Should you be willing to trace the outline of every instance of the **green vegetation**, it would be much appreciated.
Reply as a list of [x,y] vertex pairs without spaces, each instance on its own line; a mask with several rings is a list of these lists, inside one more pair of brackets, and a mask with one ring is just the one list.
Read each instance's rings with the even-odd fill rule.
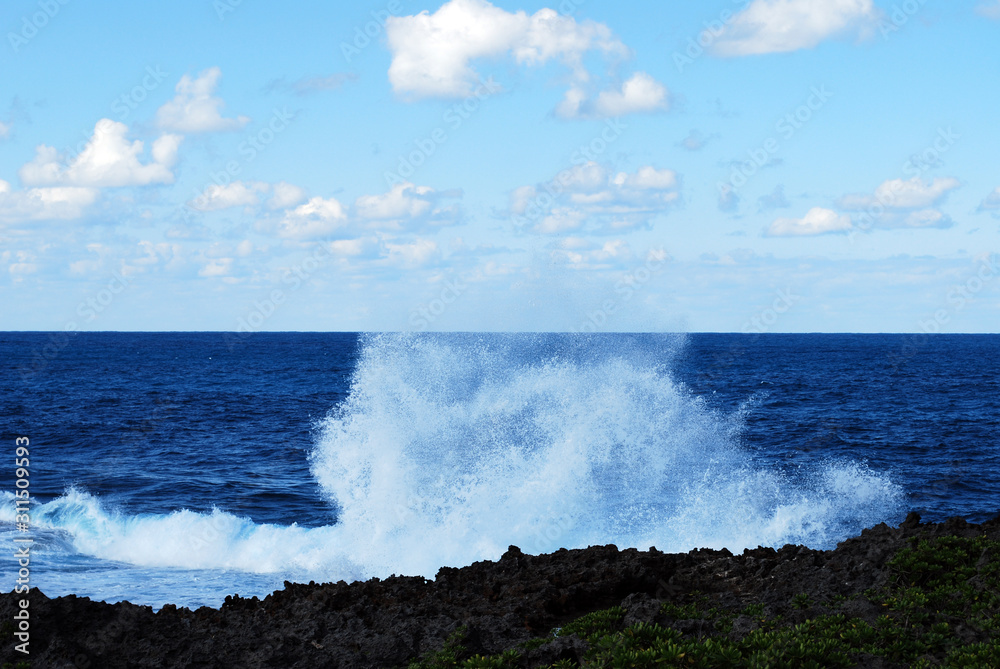
[[[834,613],[850,600],[838,596],[834,601],[814,602],[808,594],[795,595],[788,604],[799,620],[813,611],[818,613],[795,625],[781,616],[770,616],[763,604],[749,604],[737,613],[709,606],[709,597],[696,593],[679,602],[663,603],[657,620],[623,626],[625,611],[619,607],[593,612],[572,621],[546,638],[534,639],[500,655],[467,657],[461,645],[463,629],[455,633],[439,652],[410,665],[410,669],[501,668],[526,666],[522,652],[542,647],[556,637],[577,636],[589,646],[581,667],[592,668],[659,667],[784,669],[868,666],[877,657],[897,666],[927,668],[998,669],[1000,659],[1000,542],[979,538],[942,537],[912,542],[889,562],[890,585],[853,598],[873,604],[884,612],[866,619]],[[746,632],[740,637],[731,633],[737,617]],[[550,666],[556,669],[569,669],[578,665],[564,660]]]

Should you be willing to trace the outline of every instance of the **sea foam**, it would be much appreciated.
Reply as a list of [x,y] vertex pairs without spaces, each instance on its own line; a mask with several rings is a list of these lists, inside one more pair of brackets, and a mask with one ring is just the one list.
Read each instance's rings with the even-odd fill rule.
[[[764,462],[741,444],[742,414],[721,414],[676,380],[670,369],[685,340],[673,335],[379,334],[363,336],[349,396],[318,425],[310,470],[338,516],[335,525],[313,528],[260,524],[219,509],[207,514],[181,510],[166,514],[129,515],[76,488],[31,510],[40,554],[71,553],[139,567],[272,574],[295,580],[349,580],[394,574],[433,576],[438,568],[498,558],[511,543],[533,553],[598,544],[677,551],[700,547],[739,549],[797,543],[826,548],[864,528],[899,515],[904,492],[887,477],[856,461],[830,461],[786,472]],[[12,494],[4,493],[0,521],[13,522]]]

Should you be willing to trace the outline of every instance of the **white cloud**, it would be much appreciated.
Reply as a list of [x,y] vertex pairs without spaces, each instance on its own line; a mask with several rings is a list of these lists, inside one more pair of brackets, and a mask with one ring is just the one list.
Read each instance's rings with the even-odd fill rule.
[[329,247],[332,254],[340,257],[363,258],[373,258],[378,257],[381,247],[378,239],[373,237],[355,239],[339,240],[330,243]]
[[95,126],[94,133],[84,149],[65,166],[55,147],[43,145],[37,146],[35,159],[20,168],[19,175],[25,185],[61,185],[91,187],[113,187],[146,185],[158,183],[172,183],[175,178],[170,169],[176,161],[178,147],[182,139],[179,135],[164,134],[154,142],[151,151],[153,162],[142,164],[139,159],[143,152],[144,144],[138,140],[130,142],[125,138],[129,130],[125,124],[102,118]]
[[799,219],[789,218],[781,218],[774,220],[766,233],[770,236],[799,236],[818,235],[832,233],[845,232],[851,229],[852,225],[850,217],[844,214],[839,214],[832,210],[819,207],[814,207],[808,211],[804,217]]
[[635,113],[662,111],[669,109],[669,98],[667,88],[643,72],[637,72],[623,84],[620,90],[612,90],[601,92],[594,103],[594,116],[601,118],[615,117]]
[[417,239],[412,242],[397,244],[389,242],[385,243],[386,263],[403,269],[411,269],[427,265],[440,258],[440,253],[436,242],[424,239]]
[[984,211],[991,210],[989,211],[1000,210],[1000,186],[993,191],[983,200],[979,206],[979,211]]
[[232,272],[234,259],[227,257],[209,260],[198,272],[198,276],[209,278],[217,278],[229,276]]
[[203,71],[195,80],[185,73],[175,87],[177,95],[158,109],[156,118],[160,128],[187,133],[216,132],[237,130],[243,127],[251,120],[247,117],[225,118],[220,114],[225,102],[213,94],[221,77],[221,68],[213,67]]
[[591,231],[601,233],[619,233],[624,230],[647,225],[651,217],[675,205],[679,198],[679,182],[677,174],[673,170],[644,166],[632,173],[622,172],[613,174],[601,164],[592,161],[563,171],[548,183],[536,187],[524,186],[511,191],[509,207],[515,222],[524,228],[540,234],[557,234],[581,230],[591,221]]
[[305,190],[299,187],[284,181],[274,184],[272,197],[268,200],[267,205],[269,209],[282,209],[294,206],[303,201],[306,196]]
[[449,0],[432,15],[426,11],[414,16],[389,17],[386,27],[388,46],[393,55],[389,71],[390,82],[396,92],[418,96],[462,97],[470,94],[479,76],[470,64],[472,60],[510,55],[521,65],[540,65],[557,58],[570,67],[578,80],[585,81],[587,77],[582,61],[585,53],[594,49],[610,54],[626,55],[628,50],[605,25],[589,21],[578,23],[574,18],[561,15],[553,9],[544,8],[529,17],[524,11],[509,13],[484,0]]
[[[406,182],[392,186],[389,192],[377,195],[364,195],[357,198],[350,210],[334,198],[315,197],[293,209],[287,209],[280,221],[264,219],[257,222],[258,231],[275,233],[280,237],[298,240],[308,240],[336,236],[342,239],[370,234],[374,231],[416,232],[428,226],[437,227],[458,223],[462,215],[457,204],[443,203],[441,201],[462,196],[459,191],[437,191],[432,188]],[[280,196],[289,201],[299,199],[303,192],[296,187],[287,184],[275,186],[276,196],[279,190],[286,191]]]
[[389,192],[381,195],[370,195],[359,197],[354,204],[359,216],[366,219],[391,219],[412,218],[420,216],[428,212],[433,206],[431,201],[423,197],[434,192],[432,188],[415,186],[411,183],[395,184]]
[[957,179],[939,177],[927,182],[917,176],[908,180],[900,179],[888,180],[879,185],[872,195],[862,194],[848,194],[839,199],[837,204],[843,210],[861,212],[856,220],[861,228],[869,228],[877,226],[882,228],[931,227],[943,228],[953,226],[953,221],[941,212],[933,208],[945,199],[948,193],[961,185]]
[[0,139],[6,139],[9,135],[11,129],[10,125],[2,122],[0,122]]
[[616,175],[612,181],[615,185],[633,188],[641,190],[671,190],[677,188],[677,174],[672,170],[666,169],[658,170],[650,166],[643,166],[633,174],[622,172]]
[[949,191],[959,187],[961,183],[955,178],[935,178],[929,183],[924,183],[918,176],[909,180],[897,179],[885,181],[876,189],[874,197],[877,201],[894,208],[903,209],[910,209],[934,205],[942,199]]
[[880,14],[871,0],[753,0],[745,9],[738,13],[724,29],[712,49],[720,56],[741,56],[792,51],[814,47],[827,38],[849,35],[863,35],[875,26]]
[[20,191],[13,190],[8,182],[0,180],[0,220],[10,222],[21,222],[31,220],[70,220],[80,218],[88,207],[95,202],[99,194],[98,189],[73,187],[34,188]]
[[996,20],[1000,20],[1000,0],[982,0],[975,9],[976,13],[987,18]]
[[426,226],[444,226],[459,222],[461,212],[456,204],[441,204],[442,199],[461,196],[453,191],[439,192],[432,188],[406,182],[393,185],[389,192],[379,195],[368,195],[360,197],[355,202],[354,211],[358,219],[369,229],[378,228],[396,230],[410,229],[411,231]]
[[545,216],[534,226],[533,231],[540,234],[558,234],[575,231],[582,228],[586,220],[586,215],[582,211],[566,208],[555,208],[552,212]]
[[553,262],[567,266],[571,269],[586,270],[621,267],[633,258],[633,253],[626,241],[619,239],[610,240],[598,245],[586,239],[575,237],[569,237],[559,241],[549,255]]
[[245,183],[241,181],[235,181],[225,186],[213,184],[207,187],[200,196],[188,202],[188,206],[201,211],[215,211],[238,206],[253,206],[259,204],[260,200],[259,194],[267,191],[270,187],[265,183],[257,182]]
[[471,95],[482,80],[472,61],[510,57],[521,66],[539,66],[551,61],[559,61],[571,70],[570,87],[555,113],[564,118],[599,118],[664,110],[669,106],[668,90],[645,72],[636,73],[617,89],[605,90],[592,99],[591,76],[584,64],[585,54],[596,51],[613,60],[630,55],[629,49],[615,37],[606,25],[590,21],[579,22],[550,8],[544,8],[530,16],[524,11],[508,12],[484,0],[449,0],[431,15],[426,11],[414,16],[389,17],[386,28],[388,46],[393,55],[388,74],[393,90],[405,96],[458,98]]
[[278,236],[287,239],[302,241],[318,239],[330,236],[339,232],[347,226],[347,216],[341,203],[334,198],[325,199],[320,197],[314,197],[307,202],[286,213],[278,226],[277,231]]

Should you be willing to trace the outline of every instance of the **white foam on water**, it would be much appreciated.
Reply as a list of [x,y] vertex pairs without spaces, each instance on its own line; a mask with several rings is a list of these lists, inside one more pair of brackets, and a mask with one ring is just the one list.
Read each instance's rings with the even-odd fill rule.
[[[858,462],[832,461],[786,472],[760,462],[740,442],[742,414],[722,415],[673,379],[669,368],[684,339],[659,335],[384,334],[364,336],[349,396],[321,423],[310,466],[314,477],[338,512],[337,525],[315,528],[261,524],[222,511],[135,515],[119,512],[84,491],[72,489],[51,502],[32,506],[32,522],[40,534],[36,552],[52,555],[72,553],[143,568],[278,574],[297,581],[349,580],[394,574],[433,576],[440,566],[461,566],[482,559],[496,559],[512,544],[532,553],[599,544],[677,551],[708,547],[732,549],[800,543],[823,548],[900,513],[904,492],[887,477]],[[4,492],[0,521],[13,534],[13,494]]]

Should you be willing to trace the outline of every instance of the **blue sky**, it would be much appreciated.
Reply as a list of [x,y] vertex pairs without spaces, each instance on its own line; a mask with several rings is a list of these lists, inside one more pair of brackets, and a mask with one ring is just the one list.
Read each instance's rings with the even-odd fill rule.
[[0,289],[2,330],[446,330],[996,332],[1000,292],[996,252],[1000,227],[1000,128],[1000,1],[747,0],[704,2],[489,2],[474,0],[280,4],[232,0],[135,3],[12,0],[0,7]]

